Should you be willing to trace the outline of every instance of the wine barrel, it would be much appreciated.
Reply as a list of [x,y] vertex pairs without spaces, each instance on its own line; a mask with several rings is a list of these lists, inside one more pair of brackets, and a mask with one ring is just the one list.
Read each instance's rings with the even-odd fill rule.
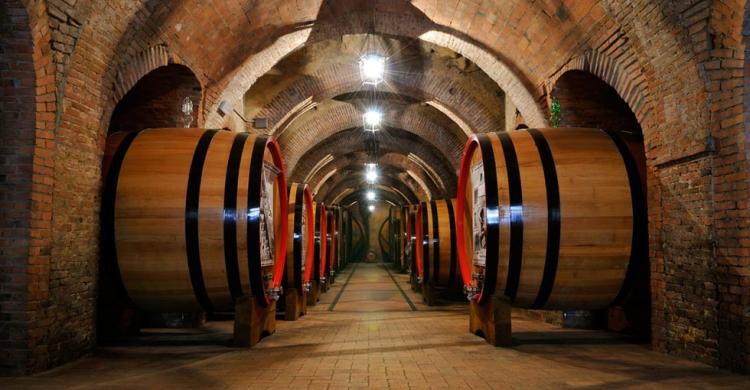
[[429,284],[436,287],[452,288],[460,291],[463,284],[458,259],[456,228],[454,209],[455,201],[446,199],[420,203],[416,212],[415,223],[417,242],[416,258],[418,283]]
[[282,286],[286,289],[294,288],[299,293],[303,295],[309,290],[309,284],[313,268],[312,262],[314,253],[314,219],[312,197],[309,187],[305,184],[293,183],[289,186],[288,202],[288,219],[289,233],[287,238],[286,265]]
[[469,139],[462,158],[456,207],[459,257],[468,296],[481,303],[494,294],[503,294],[514,306],[537,309],[601,309],[620,300],[628,292],[634,262],[647,258],[646,214],[642,178],[645,160],[637,141],[622,134],[595,129],[563,128],[491,133],[477,135]]
[[109,138],[107,146],[107,171],[102,210],[103,261],[108,261],[123,295],[139,308],[153,311],[233,310],[234,299],[252,294],[263,307],[277,299],[284,269],[287,232],[287,211],[286,179],[279,145],[267,136],[202,129],[147,129]]

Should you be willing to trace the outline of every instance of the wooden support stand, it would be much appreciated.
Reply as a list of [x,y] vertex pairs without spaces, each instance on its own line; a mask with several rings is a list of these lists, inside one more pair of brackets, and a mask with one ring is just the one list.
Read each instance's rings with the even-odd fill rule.
[[423,302],[429,306],[434,306],[436,303],[436,296],[437,292],[432,282],[421,283],[421,291],[423,298]]
[[410,277],[410,279],[411,289],[416,292],[421,292],[421,284],[419,283],[415,274],[411,274]]
[[472,300],[470,303],[470,314],[469,329],[472,334],[482,336],[490,344],[497,347],[507,347],[512,346],[511,311],[510,301],[506,297],[495,295],[486,300],[486,302],[479,304]]
[[307,302],[306,302],[308,306],[315,306],[319,300],[321,292],[322,286],[318,281],[312,280],[311,282],[310,291],[307,295]]
[[276,304],[274,301],[266,307],[261,306],[257,301],[255,297],[249,296],[245,296],[237,299],[235,303],[234,342],[236,346],[249,348],[255,345],[264,337],[274,333],[276,324]]
[[288,288],[284,293],[284,319],[288,321],[296,321],[302,316],[306,314],[307,302],[305,294],[301,294],[296,288]]

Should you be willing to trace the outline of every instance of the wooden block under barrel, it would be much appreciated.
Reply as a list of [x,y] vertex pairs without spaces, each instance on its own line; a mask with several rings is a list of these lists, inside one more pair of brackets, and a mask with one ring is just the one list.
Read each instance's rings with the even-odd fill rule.
[[255,297],[249,296],[245,296],[237,299],[235,303],[235,310],[234,333],[233,341],[235,346],[248,348],[253,346],[258,343],[261,339],[274,333],[276,325],[276,303],[272,302],[264,307],[259,302]]
[[491,296],[482,303],[478,303],[473,300],[470,303],[470,316],[469,329],[471,333],[483,337],[490,344],[497,347],[501,346],[507,347],[512,345],[511,310],[511,306],[509,300],[503,296]]

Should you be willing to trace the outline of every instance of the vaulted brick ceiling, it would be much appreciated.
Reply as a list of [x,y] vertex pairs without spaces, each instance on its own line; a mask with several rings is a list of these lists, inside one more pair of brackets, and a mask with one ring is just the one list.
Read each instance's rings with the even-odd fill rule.
[[[457,169],[468,128],[472,132],[496,131],[505,128],[505,94],[492,79],[466,58],[448,49],[416,39],[367,34],[355,34],[316,42],[302,47],[286,56],[254,83],[244,96],[244,113],[247,118],[267,118],[269,132],[279,139],[293,181],[307,181],[316,191],[316,199],[329,202],[338,198],[344,191],[356,192],[369,187],[363,177],[364,163],[377,161],[382,178],[378,182],[394,181],[403,185],[382,188],[398,194],[402,202],[454,196]],[[358,63],[361,57],[369,53],[377,53],[388,57],[385,81],[375,86],[363,84]],[[383,113],[383,130],[374,134],[363,132],[362,117],[369,108],[376,108]],[[378,151],[367,153],[366,139],[372,139],[378,146]]]

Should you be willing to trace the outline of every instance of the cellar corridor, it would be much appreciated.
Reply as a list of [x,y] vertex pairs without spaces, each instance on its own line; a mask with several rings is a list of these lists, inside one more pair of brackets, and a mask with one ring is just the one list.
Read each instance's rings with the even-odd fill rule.
[[0,5],[0,389],[97,388],[295,389],[382,388],[735,388],[750,388],[750,0],[177,0],[1,0]]
[[40,375],[22,378],[0,378],[0,388],[48,389],[52,388],[91,388],[114,389],[152,388],[203,389],[208,388],[276,389],[281,388],[303,389],[378,388],[409,389],[445,388],[498,389],[531,388],[626,388],[648,386],[687,388],[744,387],[747,377],[728,374],[705,365],[649,351],[648,347],[603,331],[565,329],[514,315],[514,334],[519,344],[512,348],[495,348],[466,331],[467,307],[459,303],[429,307],[421,303],[421,296],[410,290],[408,276],[395,273],[383,264],[353,263],[341,272],[331,290],[298,321],[279,323],[275,334],[248,350],[228,347],[231,336],[231,321],[208,322],[205,328],[180,330],[146,329],[139,338],[127,340],[126,344],[100,347],[94,355]]

